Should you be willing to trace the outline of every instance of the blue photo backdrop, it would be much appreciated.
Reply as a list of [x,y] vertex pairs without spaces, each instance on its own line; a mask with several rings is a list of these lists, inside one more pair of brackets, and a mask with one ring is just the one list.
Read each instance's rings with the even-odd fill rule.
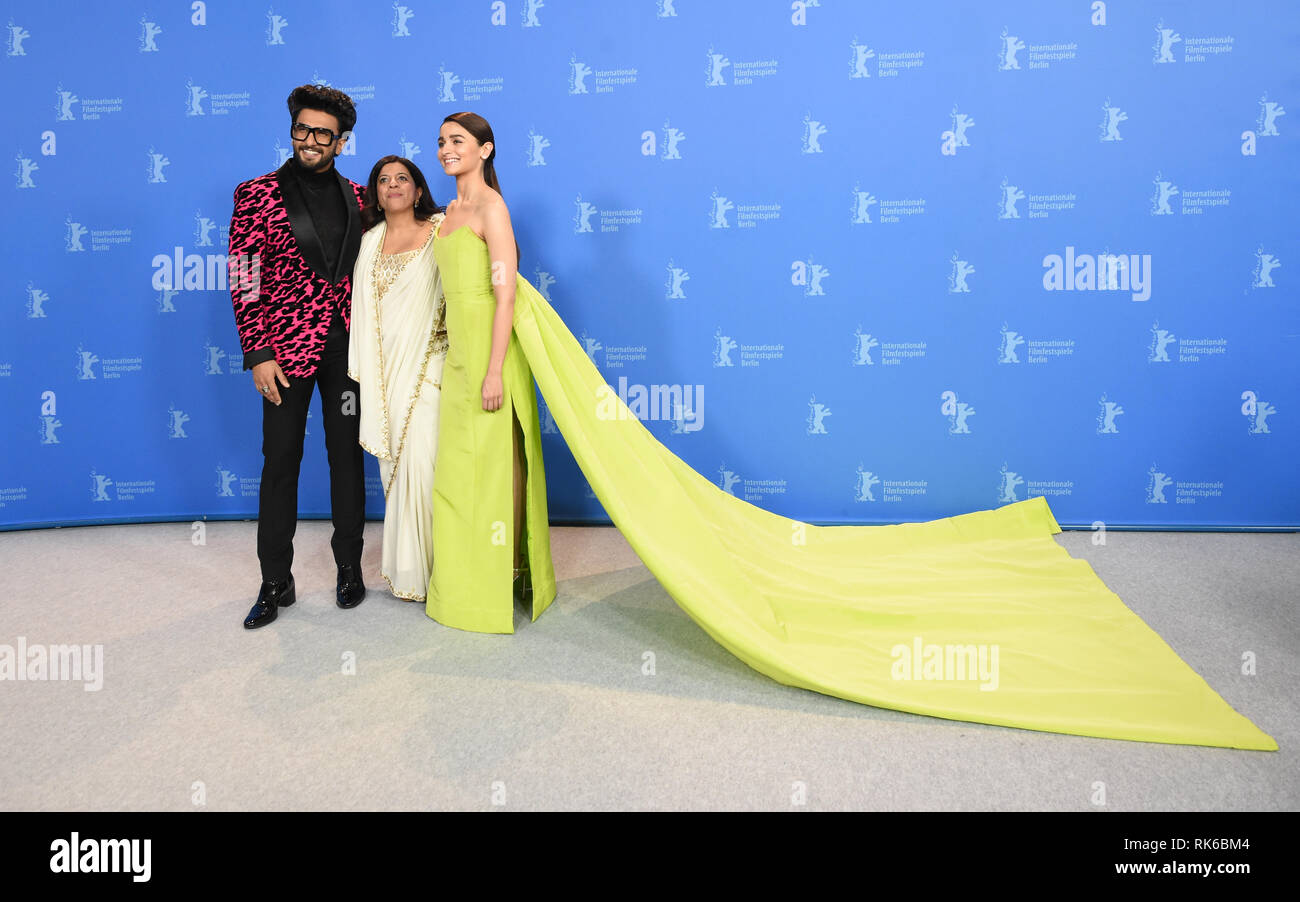
[[[5,142],[14,162],[3,239],[0,405],[5,420],[0,528],[98,522],[255,516],[260,468],[260,402],[241,366],[224,258],[234,185],[277,168],[290,149],[286,95],[311,80],[349,92],[360,116],[340,170],[361,182],[378,156],[400,152],[421,166],[444,204],[455,189],[436,163],[436,130],[447,113],[474,109],[495,126],[500,177],[523,252],[522,273],[551,299],[607,379],[662,442],[723,489],[781,514],[823,524],[928,520],[1044,494],[1063,525],[1278,529],[1300,523],[1297,481],[1298,176],[1300,6],[1290,2],[865,2],[837,0],[471,0],[84,3],[10,0],[4,24]],[[542,403],[550,511],[557,523],[606,520]],[[300,497],[304,517],[328,514],[327,478],[318,405],[309,423]],[[369,515],[382,516],[382,492],[370,460]]]

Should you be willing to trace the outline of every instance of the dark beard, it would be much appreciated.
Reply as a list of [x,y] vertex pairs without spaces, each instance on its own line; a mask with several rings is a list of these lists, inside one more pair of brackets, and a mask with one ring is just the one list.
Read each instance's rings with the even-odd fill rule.
[[322,153],[322,159],[314,166],[309,166],[302,160],[300,151],[295,151],[294,156],[295,163],[305,171],[315,173],[322,173],[329,170],[333,165],[333,156],[325,157]]

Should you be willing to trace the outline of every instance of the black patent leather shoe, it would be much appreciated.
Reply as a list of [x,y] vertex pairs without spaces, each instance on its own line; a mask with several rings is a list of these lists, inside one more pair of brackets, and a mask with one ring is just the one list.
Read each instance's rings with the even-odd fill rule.
[[274,621],[278,615],[276,610],[280,607],[288,607],[296,601],[295,585],[291,575],[286,581],[263,581],[258,598],[244,622],[244,628],[253,629],[264,626]]
[[341,608],[348,609],[353,608],[360,604],[366,595],[366,588],[363,582],[359,565],[341,565],[339,569],[336,596],[337,605]]

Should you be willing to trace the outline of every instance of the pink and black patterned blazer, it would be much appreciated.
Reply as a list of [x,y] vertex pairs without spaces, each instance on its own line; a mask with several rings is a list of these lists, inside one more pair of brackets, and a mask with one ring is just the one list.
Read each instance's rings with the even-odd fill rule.
[[361,238],[360,212],[366,188],[335,172],[349,212],[346,232],[334,273],[327,272],[323,250],[302,191],[289,167],[295,165],[292,157],[276,171],[241,183],[235,190],[229,245],[230,287],[246,370],[263,361],[275,359],[287,377],[307,378],[316,372],[335,310],[340,311],[350,329],[351,277]]

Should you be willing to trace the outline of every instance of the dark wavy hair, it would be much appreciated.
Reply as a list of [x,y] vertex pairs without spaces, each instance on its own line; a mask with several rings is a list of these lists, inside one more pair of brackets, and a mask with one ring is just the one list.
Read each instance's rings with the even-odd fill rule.
[[346,93],[330,87],[316,84],[305,84],[294,89],[288,97],[287,104],[291,117],[291,124],[296,123],[299,112],[303,109],[310,109],[333,115],[338,120],[340,133],[346,135],[354,129],[357,117],[353,101]]
[[[499,194],[502,194],[498,178],[495,171],[494,162],[496,154],[496,144],[492,128],[485,118],[474,112],[463,111],[450,114],[444,118],[443,123],[455,122],[463,127],[481,144],[492,143],[493,149],[483,164],[483,176],[486,183]],[[521,252],[516,239],[517,269],[521,258]]]
[[444,210],[433,199],[432,193],[422,172],[411,160],[397,155],[388,155],[379,159],[374,165],[370,173],[365,196],[365,202],[360,214],[363,230],[368,230],[385,219],[385,212],[379,207],[377,180],[383,167],[390,163],[399,163],[407,169],[416,185],[422,192],[414,207],[414,214],[417,219],[427,219]]

